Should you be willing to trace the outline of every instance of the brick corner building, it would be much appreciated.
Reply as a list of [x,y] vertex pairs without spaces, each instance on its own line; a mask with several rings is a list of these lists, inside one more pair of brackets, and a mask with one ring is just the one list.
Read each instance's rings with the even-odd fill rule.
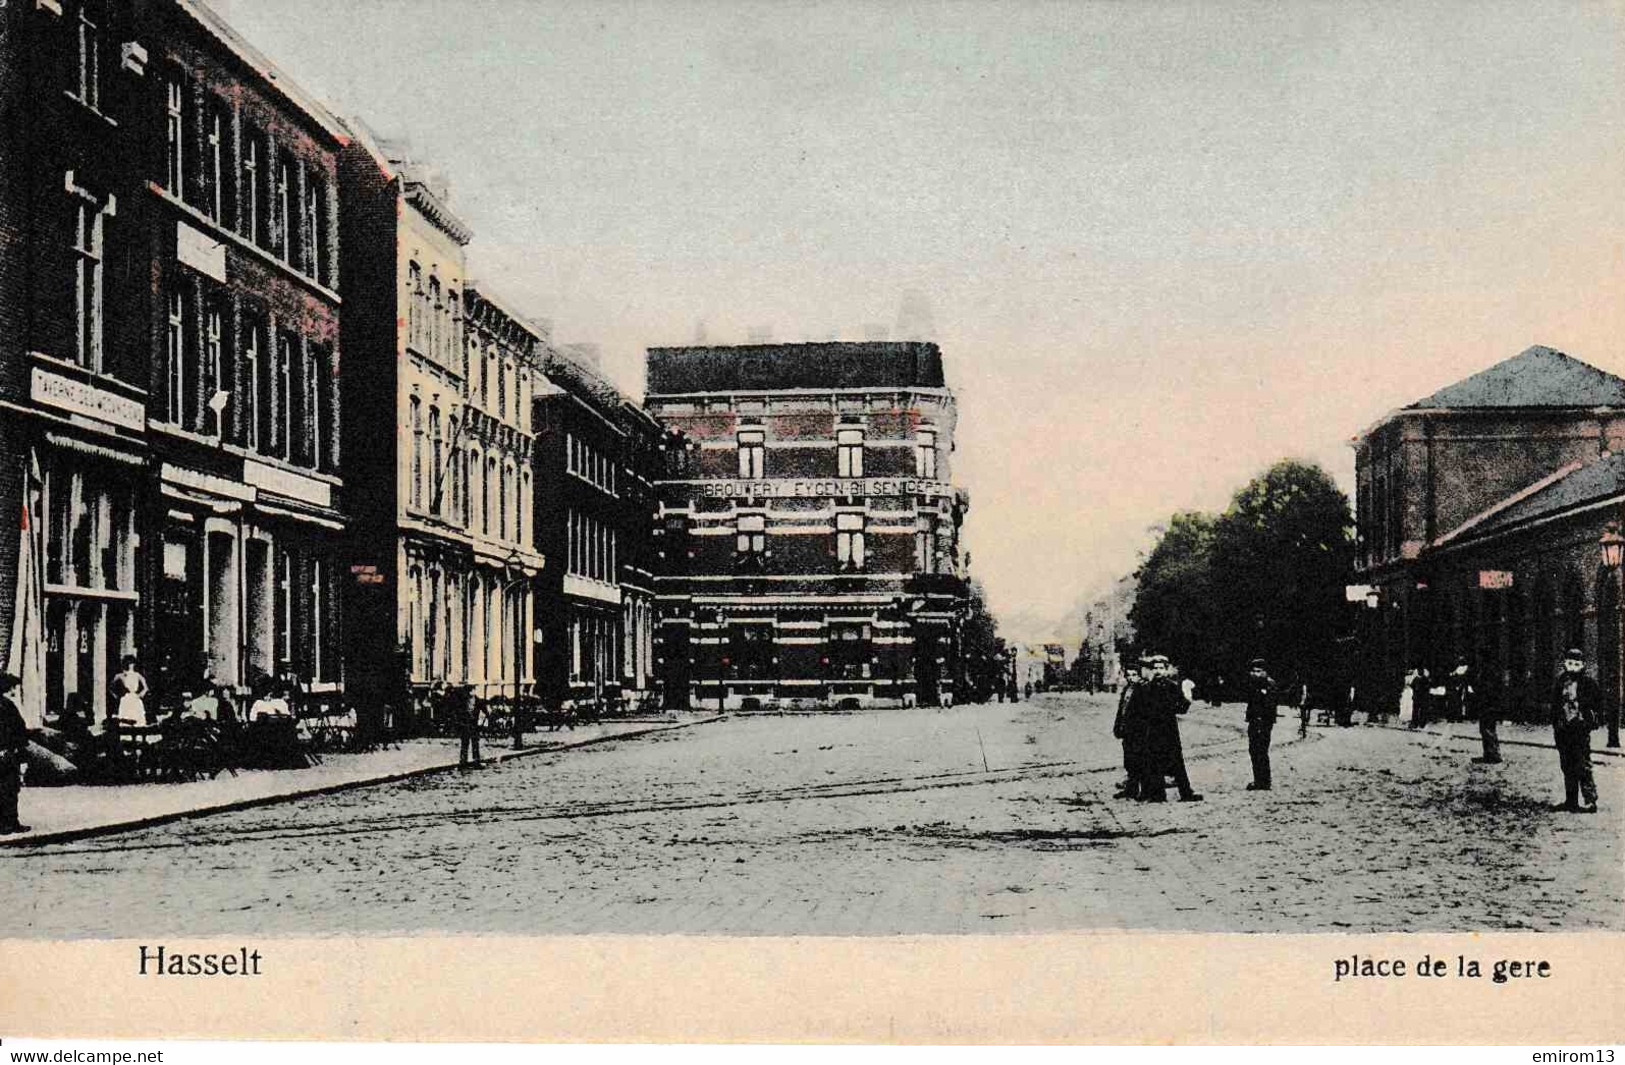
[[797,708],[933,705],[953,701],[958,672],[958,623],[967,597],[957,540],[968,497],[950,482],[956,411],[936,344],[918,342],[832,342],[648,349],[646,410],[687,441],[663,472],[657,554],[661,557],[659,669],[668,707]]
[[1565,647],[1580,646],[1596,669],[1617,726],[1622,671],[1620,572],[1604,564],[1604,540],[1625,514],[1625,380],[1548,347],[1536,346],[1386,416],[1355,439],[1359,548],[1356,573],[1373,588],[1362,629],[1366,653],[1364,690],[1391,707],[1407,669],[1447,670],[1463,660],[1472,666],[1478,689],[1507,717],[1539,719]]

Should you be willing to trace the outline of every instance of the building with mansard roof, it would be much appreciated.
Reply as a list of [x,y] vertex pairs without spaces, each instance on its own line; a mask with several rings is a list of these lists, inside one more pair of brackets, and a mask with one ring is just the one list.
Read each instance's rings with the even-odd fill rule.
[[870,341],[648,349],[646,409],[687,440],[658,485],[662,516],[658,528],[660,636],[657,654],[667,705],[727,708],[937,705],[954,699],[960,678],[958,624],[966,599],[958,536],[968,497],[951,482],[956,408],[935,343]]
[[1564,648],[1583,647],[1614,707],[1620,699],[1619,571],[1605,565],[1603,536],[1620,522],[1625,501],[1625,380],[1550,348],[1537,346],[1387,415],[1356,438],[1357,577],[1373,589],[1359,615],[1363,684],[1370,698],[1393,702],[1405,671],[1422,664],[1437,671],[1466,660],[1509,717],[1538,718]]

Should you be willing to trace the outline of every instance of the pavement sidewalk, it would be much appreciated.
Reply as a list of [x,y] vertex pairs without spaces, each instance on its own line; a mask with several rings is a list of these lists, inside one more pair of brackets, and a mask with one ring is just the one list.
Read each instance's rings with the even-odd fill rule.
[[[1501,744],[1556,749],[1550,725],[1509,722],[1504,721],[1499,724],[1497,732]],[[1481,742],[1477,721],[1443,721],[1431,722],[1419,729],[1412,729],[1393,720],[1381,723],[1380,727],[1421,735],[1428,735]],[[1605,732],[1600,729],[1593,733],[1592,756],[1625,757],[1621,749],[1603,747]]]
[[[0,838],[0,847],[39,845],[116,833],[198,816],[270,804],[457,769],[460,742],[455,739],[404,740],[399,747],[355,754],[325,753],[320,764],[298,770],[249,770],[186,783],[23,788],[19,814],[32,831]],[[532,734],[532,745],[515,750],[500,741],[482,743],[485,764],[676,729],[721,719],[715,714],[676,714],[579,726],[566,732]]]

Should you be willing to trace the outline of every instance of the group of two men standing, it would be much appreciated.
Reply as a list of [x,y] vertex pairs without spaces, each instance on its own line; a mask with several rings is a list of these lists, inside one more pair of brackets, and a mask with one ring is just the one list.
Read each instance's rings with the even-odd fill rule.
[[1202,801],[1203,797],[1192,789],[1184,763],[1178,718],[1188,710],[1190,701],[1167,657],[1162,655],[1151,655],[1143,660],[1140,678],[1129,683],[1120,697],[1113,735],[1122,741],[1127,779],[1117,796],[1149,802],[1166,802],[1166,778],[1173,777],[1182,802]]

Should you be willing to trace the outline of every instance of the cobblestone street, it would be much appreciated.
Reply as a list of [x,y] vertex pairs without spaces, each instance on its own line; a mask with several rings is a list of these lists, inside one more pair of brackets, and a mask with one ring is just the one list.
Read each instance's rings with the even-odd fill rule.
[[1596,757],[1602,812],[1594,817],[1550,811],[1561,795],[1556,753],[1548,748],[1509,746],[1503,766],[1469,765],[1476,742],[1379,728],[1315,728],[1299,741],[1295,720],[1281,719],[1275,750],[1276,791],[1252,794],[1239,706],[1193,708],[1183,727],[1188,763],[1205,803],[1149,806],[1111,800],[1120,754],[1109,735],[1113,698],[1058,694],[1022,704],[805,716],[745,716],[641,738],[86,841],[0,853],[0,883],[9,899],[0,935],[39,937],[400,932],[859,935],[1060,931],[1103,928],[1214,931],[1336,931],[1625,928],[1618,758]]

